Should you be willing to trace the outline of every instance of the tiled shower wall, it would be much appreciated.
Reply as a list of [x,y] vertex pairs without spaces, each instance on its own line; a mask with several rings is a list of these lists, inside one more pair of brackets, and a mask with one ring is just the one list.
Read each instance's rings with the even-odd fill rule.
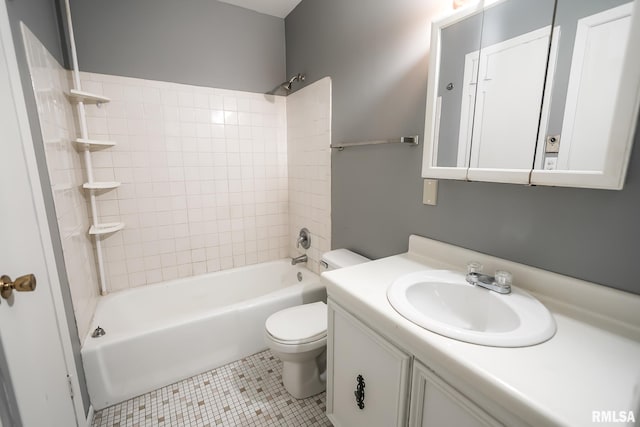
[[79,336],[83,338],[87,333],[98,300],[99,290],[95,259],[92,244],[87,234],[89,219],[86,202],[81,186],[84,181],[84,174],[80,156],[70,141],[75,138],[76,128],[72,107],[66,97],[70,87],[69,72],[62,68],[45,47],[27,28],[23,26],[23,37],[37,105],[49,175],[53,193],[57,219]]
[[121,187],[98,197],[98,206],[103,222],[124,222],[127,228],[104,239],[106,272],[109,292],[117,290],[287,257],[289,248],[286,116],[286,101],[283,97],[97,74],[82,73],[83,90],[103,94],[112,99],[109,104],[88,107],[88,127],[91,138],[117,141],[118,146],[94,153],[93,158],[96,181],[120,181]]
[[[96,74],[82,73],[83,89],[110,97],[112,102],[100,106],[87,106],[90,138],[116,141],[115,147],[92,153],[95,181],[119,181],[123,184],[117,190],[97,195],[101,222],[125,222],[127,228],[104,239],[107,281],[110,292],[142,285],[308,253],[308,267],[316,272],[321,254],[330,248],[330,164],[331,80],[327,78],[296,92],[287,98]],[[25,29],[25,40],[44,139],[46,156],[79,334],[82,340],[87,333],[99,296],[99,287],[92,241],[87,232],[90,225],[87,199],[81,187],[86,178],[81,159],[71,141],[78,136],[77,118],[66,96],[71,86],[71,73],[63,69],[31,33]],[[301,226],[310,228],[313,246],[307,252],[295,248],[295,239]]]
[[[331,137],[331,79],[327,77],[287,96],[287,125],[289,188],[289,230],[290,234],[289,247],[291,256],[297,256],[306,251],[309,259],[307,267],[316,272],[320,271],[319,263],[323,253],[331,249],[331,153],[330,149]],[[296,240],[299,232],[304,226],[311,232],[311,247],[307,251],[296,247]]]

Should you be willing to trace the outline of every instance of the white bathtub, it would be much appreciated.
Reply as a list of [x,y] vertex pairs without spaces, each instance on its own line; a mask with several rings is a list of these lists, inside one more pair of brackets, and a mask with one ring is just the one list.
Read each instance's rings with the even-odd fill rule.
[[[91,331],[99,324],[107,333],[99,338],[86,337],[81,349],[91,402],[97,410],[253,354],[267,348],[263,335],[265,319],[271,314],[286,307],[326,299],[326,293],[317,275],[299,266],[291,266],[289,260],[280,260],[143,287],[101,297],[96,310]],[[302,273],[302,281],[298,281],[298,273]]]

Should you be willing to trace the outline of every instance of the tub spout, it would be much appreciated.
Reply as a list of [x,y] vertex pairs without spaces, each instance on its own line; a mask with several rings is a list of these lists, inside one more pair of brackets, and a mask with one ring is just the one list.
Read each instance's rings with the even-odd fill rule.
[[304,254],[297,257],[292,258],[291,261],[291,265],[295,265],[299,263],[306,263],[308,259],[306,254]]

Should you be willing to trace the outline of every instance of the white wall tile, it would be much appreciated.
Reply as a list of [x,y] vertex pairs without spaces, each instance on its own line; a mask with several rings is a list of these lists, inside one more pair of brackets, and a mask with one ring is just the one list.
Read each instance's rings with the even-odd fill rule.
[[[125,221],[127,229],[104,240],[108,288],[112,291],[296,255],[295,240],[299,228],[306,226],[312,231],[309,267],[317,272],[320,255],[330,248],[330,79],[325,79],[291,95],[288,99],[239,92],[96,74],[82,73],[83,81],[111,97],[114,102],[89,111],[89,132],[117,142],[118,146],[95,156],[96,179],[121,181],[122,187],[98,200],[102,217]],[[80,328],[87,327],[93,313],[98,288],[92,249],[85,233],[88,223],[87,207],[82,195],[67,191],[55,192],[61,232],[76,238],[65,250],[84,251],[83,262],[67,266],[69,272],[89,268],[89,277],[80,285],[74,281],[72,293]],[[80,185],[73,180],[82,178],[82,169],[76,152],[60,143],[52,143],[46,154],[56,166],[49,171],[59,185]],[[74,117],[70,114],[64,121],[72,124],[62,135],[54,117],[42,120],[44,128],[54,141],[69,140]],[[82,279],[87,272],[73,274]],[[58,75],[67,76],[60,66]]]
[[[32,84],[37,102],[46,159],[52,187],[62,246],[78,333],[81,340],[86,336],[97,304],[99,286],[92,242],[87,234],[89,219],[87,205],[81,187],[84,179],[81,160],[70,142],[78,136],[74,119],[74,112],[66,96],[70,89],[68,72],[63,69],[29,30],[25,30],[25,42],[32,79]],[[94,108],[89,114],[89,119],[102,135],[108,130],[105,112]],[[116,272],[126,270],[122,256],[118,253],[114,253],[112,270]],[[109,214],[117,214],[117,201],[104,201],[103,206]],[[98,165],[112,167],[112,159],[109,154],[97,158]],[[101,94],[104,89],[101,81],[88,83],[88,88]]]
[[[289,217],[288,224],[290,237],[289,242],[289,254],[294,257],[306,251],[309,258],[308,267],[317,273],[320,269],[319,262],[323,253],[331,250],[331,200],[330,196],[331,180],[330,149],[331,137],[330,128],[331,106],[331,78],[325,78],[294,93],[287,97],[287,144],[289,189],[288,194]],[[308,228],[311,234],[311,248],[305,251],[294,246],[299,230],[304,227]]]
[[[123,182],[121,188],[100,205],[108,214],[118,214],[127,226],[124,238],[113,244],[106,256],[107,263],[120,262],[109,271],[108,283],[115,279],[110,272],[122,277],[123,267],[128,277],[126,286],[113,284],[113,290],[136,286],[274,259],[284,256],[288,247],[287,204],[278,205],[280,193],[287,193],[288,187],[285,149],[284,168],[275,167],[283,162],[277,158],[286,144],[285,100],[281,96],[266,100],[263,95],[96,74],[82,73],[82,79],[102,89],[113,101],[102,110],[93,112],[89,133],[100,132],[119,144],[98,159],[100,176]],[[273,215],[272,246],[260,255],[255,237],[258,215]],[[260,182],[268,182],[271,207],[260,210],[257,206]],[[270,169],[252,170],[261,165],[270,165]]]

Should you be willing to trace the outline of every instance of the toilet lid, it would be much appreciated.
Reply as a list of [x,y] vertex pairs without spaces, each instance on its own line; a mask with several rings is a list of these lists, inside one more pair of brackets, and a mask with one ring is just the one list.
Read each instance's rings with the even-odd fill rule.
[[325,303],[321,302],[316,302],[292,307],[284,309],[273,314],[266,320],[265,327],[267,332],[276,340],[292,344],[300,344],[318,340],[326,336],[327,328],[327,307]]

